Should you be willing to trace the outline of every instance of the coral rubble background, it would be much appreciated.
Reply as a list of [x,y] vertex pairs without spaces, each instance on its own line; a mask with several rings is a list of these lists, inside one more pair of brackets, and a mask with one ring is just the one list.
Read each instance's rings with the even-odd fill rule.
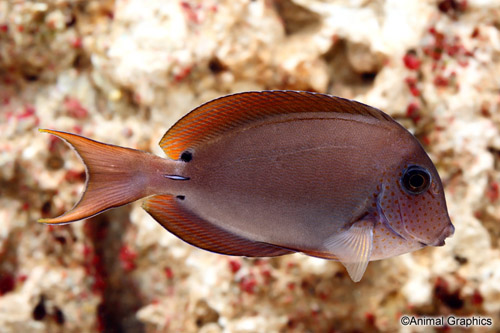
[[[437,316],[446,315],[492,317],[495,331],[500,329],[500,0],[331,0],[210,0],[188,1],[166,0],[50,0],[42,1],[0,0],[0,332],[86,332],[97,331],[158,332],[369,332],[460,331],[464,329],[404,327],[399,324],[401,314]],[[265,89],[297,89],[325,92],[366,102],[387,112],[417,135],[435,162],[445,186],[450,215],[456,227],[455,236],[442,248],[432,248],[370,264],[362,282],[353,284],[340,264],[296,254],[272,259],[253,260],[212,254],[189,246],[167,232],[141,209],[138,202],[85,221],[63,226],[48,226],[35,223],[39,217],[54,217],[73,207],[83,189],[84,167],[68,146],[49,135],[38,133],[40,127],[80,133],[100,141],[146,150],[164,156],[157,144],[164,132],[180,117],[199,104],[227,93]],[[485,331],[489,329],[476,327],[471,331]]]

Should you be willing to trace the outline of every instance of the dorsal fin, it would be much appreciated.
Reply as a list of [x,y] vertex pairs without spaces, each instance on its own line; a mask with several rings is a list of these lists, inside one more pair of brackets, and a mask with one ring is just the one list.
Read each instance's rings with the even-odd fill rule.
[[181,119],[165,134],[159,144],[169,158],[177,160],[183,152],[189,148],[194,148],[199,145],[236,128],[271,116],[295,113],[306,113],[315,112],[357,114],[375,118],[382,121],[393,121],[391,117],[379,110],[358,102],[325,94],[301,91],[285,91],[276,90],[272,91],[260,91],[239,93],[226,96],[210,101],[196,108]]

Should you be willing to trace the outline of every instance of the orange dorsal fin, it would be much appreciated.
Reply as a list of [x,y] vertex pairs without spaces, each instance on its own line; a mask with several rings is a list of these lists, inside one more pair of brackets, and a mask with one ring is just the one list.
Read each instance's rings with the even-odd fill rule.
[[277,91],[246,92],[225,96],[206,103],[196,108],[181,119],[165,134],[159,144],[169,158],[177,160],[183,152],[189,148],[195,148],[199,145],[215,138],[238,127],[273,116],[286,114],[320,112],[333,113],[356,114],[374,118],[383,121],[393,121],[391,117],[379,110],[358,102],[329,95],[302,91]]
[[197,247],[213,252],[228,255],[255,257],[270,257],[283,255],[295,252],[293,251],[266,243],[249,240],[243,237],[236,235],[209,222],[204,220],[184,207],[182,205],[177,198],[171,195],[157,195],[148,198],[143,204],[143,208],[158,222],[167,230],[186,242]]

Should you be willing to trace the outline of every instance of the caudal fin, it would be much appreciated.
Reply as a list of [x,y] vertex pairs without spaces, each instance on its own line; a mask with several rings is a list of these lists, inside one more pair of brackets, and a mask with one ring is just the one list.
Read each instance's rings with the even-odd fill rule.
[[91,217],[111,208],[127,204],[150,194],[151,173],[147,170],[151,170],[151,165],[163,159],[151,154],[137,150],[98,142],[75,134],[45,129],[39,131],[55,135],[64,140],[75,149],[85,165],[86,173],[86,188],[79,202],[69,211],[59,217],[37,220],[40,222],[50,224],[64,224]]

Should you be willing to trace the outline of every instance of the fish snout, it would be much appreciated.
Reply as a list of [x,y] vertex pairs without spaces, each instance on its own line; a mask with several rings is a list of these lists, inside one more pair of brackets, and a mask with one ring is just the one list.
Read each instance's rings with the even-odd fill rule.
[[444,228],[439,237],[437,237],[436,241],[432,243],[427,244],[427,245],[434,246],[444,246],[445,244],[445,239],[452,236],[454,234],[455,228],[451,223],[449,225]]

